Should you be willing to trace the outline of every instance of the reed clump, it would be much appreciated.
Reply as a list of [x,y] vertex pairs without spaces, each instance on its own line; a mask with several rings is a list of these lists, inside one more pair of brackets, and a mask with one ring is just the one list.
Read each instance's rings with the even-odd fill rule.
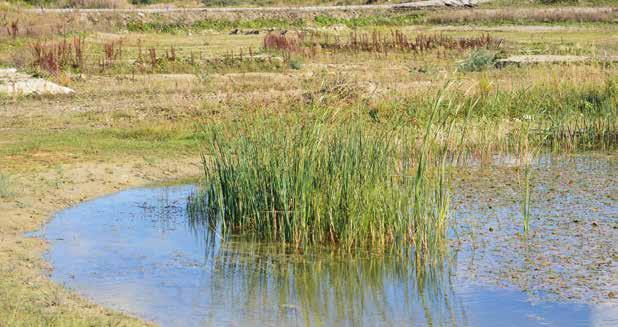
[[225,128],[208,127],[205,137],[209,144],[207,154],[204,158],[204,180],[199,193],[192,197],[189,206],[193,223],[209,226],[211,231],[225,235],[240,234],[256,240],[282,242],[300,249],[312,247],[331,246],[347,251],[362,248],[377,252],[398,251],[408,252],[413,249],[416,260],[442,257],[445,249],[449,202],[445,157],[440,156],[446,149],[432,146],[436,141],[436,135],[446,132],[445,125],[430,121],[425,132],[393,125],[389,128],[363,123],[331,123],[319,119],[310,123],[296,121],[294,129],[273,120],[263,120],[244,127],[241,136],[233,137],[224,133]]
[[[449,216],[449,168],[465,162],[467,158],[489,158],[497,154],[511,154],[519,157],[541,150],[565,152],[586,149],[614,149],[618,143],[617,98],[614,81],[608,81],[605,88],[581,86],[544,86],[525,90],[525,95],[518,92],[485,90],[482,96],[450,90],[436,97],[413,99],[398,103],[392,112],[384,114],[367,109],[368,102],[350,103],[333,110],[327,102],[300,103],[301,109],[272,117],[249,117],[245,120],[211,124],[200,134],[206,146],[204,160],[204,181],[200,190],[190,201],[191,223],[206,225],[215,235],[241,235],[258,241],[281,242],[300,249],[327,246],[345,250],[370,249],[375,252],[408,251],[419,261],[439,258],[444,255]],[[525,226],[529,226],[531,190],[524,188]]]

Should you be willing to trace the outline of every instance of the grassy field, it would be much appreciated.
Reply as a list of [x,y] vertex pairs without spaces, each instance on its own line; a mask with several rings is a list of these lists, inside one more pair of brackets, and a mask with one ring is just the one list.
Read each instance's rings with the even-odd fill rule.
[[[212,224],[227,223],[230,231],[306,246],[317,242],[350,247],[411,242],[431,253],[440,248],[447,225],[449,175],[452,167],[468,159],[490,160],[494,154],[517,154],[521,159],[533,152],[615,151],[617,142],[618,66],[598,60],[602,56],[618,56],[618,13],[609,1],[579,1],[580,7],[564,8],[505,0],[474,10],[447,10],[380,14],[318,13],[204,17],[199,15],[75,14],[36,14],[20,11],[15,4],[1,6],[0,64],[40,76],[76,90],[74,95],[0,95],[0,211],[0,311],[0,326],[143,325],[142,321],[95,306],[48,280],[43,256],[45,243],[22,235],[41,226],[55,211],[87,199],[130,186],[203,174],[202,155],[207,169],[204,191],[221,201],[205,209],[226,214]],[[594,59],[581,63],[495,67],[498,59],[521,54],[584,55]],[[410,209],[418,215],[394,220]],[[330,212],[330,220],[317,221],[322,212]],[[246,192],[224,193],[231,188]]]

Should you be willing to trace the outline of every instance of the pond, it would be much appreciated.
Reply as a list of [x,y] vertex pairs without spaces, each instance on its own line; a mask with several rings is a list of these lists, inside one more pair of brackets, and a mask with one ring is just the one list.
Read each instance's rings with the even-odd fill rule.
[[241,325],[289,326],[304,325],[401,325],[526,326],[549,325],[618,326],[618,306],[613,294],[618,293],[618,212],[617,159],[610,156],[547,158],[535,162],[533,172],[533,205],[530,232],[523,235],[518,181],[512,168],[477,166],[458,174],[453,186],[453,234],[448,258],[442,264],[422,269],[399,256],[343,255],[326,252],[298,253],[276,244],[266,244],[237,239],[226,240],[212,239],[199,227],[188,223],[186,208],[187,198],[195,190],[192,185],[132,189],[83,203],[58,213],[39,234],[51,243],[46,259],[54,266],[51,279],[100,304],[132,314],[165,326]]

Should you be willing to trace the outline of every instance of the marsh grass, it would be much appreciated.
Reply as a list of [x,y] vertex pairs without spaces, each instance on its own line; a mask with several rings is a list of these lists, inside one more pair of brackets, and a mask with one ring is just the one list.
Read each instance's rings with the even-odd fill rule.
[[530,228],[531,208],[531,185],[530,181],[531,169],[529,164],[526,164],[523,169],[524,180],[523,181],[523,193],[522,205],[523,227],[524,233],[527,234]]
[[175,45],[143,48],[139,39],[135,48],[126,47],[123,39],[107,41],[101,44],[86,41],[84,37],[75,36],[71,39],[65,38],[57,40],[45,41],[38,39],[29,45],[29,54],[19,60],[36,75],[47,75],[58,78],[66,73],[84,73],[102,75],[165,73],[191,73],[197,70],[220,73],[237,72],[255,72],[283,71],[286,66],[283,58],[260,52],[250,47],[229,50],[218,56],[205,57],[201,51],[192,51],[182,50]]
[[[467,153],[508,153],[523,154],[519,147],[524,141],[528,143],[526,151],[540,151],[569,152],[585,150],[614,150],[618,144],[618,92],[616,92],[616,79],[606,79],[605,85],[578,85],[567,83],[556,85],[538,85],[526,89],[511,91],[482,91],[479,104],[472,113],[467,128],[470,132],[462,150]],[[460,102],[470,101],[469,96],[452,94]]]
[[400,123],[385,126],[346,121],[338,122],[320,118],[310,121],[278,122],[271,119],[257,120],[242,128],[240,136],[232,137],[221,127],[208,127],[205,131],[208,147],[204,162],[204,180],[199,193],[192,197],[189,207],[193,223],[207,225],[213,231],[223,235],[240,234],[255,240],[281,242],[292,245],[298,249],[327,246],[349,251],[365,249],[381,253],[391,251],[407,252],[413,247],[415,260],[422,262],[426,258],[436,259],[444,256],[449,204],[446,148],[438,142],[438,136],[450,134],[453,125],[448,115],[439,114],[442,99],[437,99],[425,130],[411,129]]
[[519,149],[519,153],[518,157],[520,174],[519,178],[520,182],[522,199],[521,200],[521,209],[523,220],[523,231],[525,236],[527,236],[530,228],[531,210],[531,177],[532,171],[531,169],[532,161],[536,157],[535,150],[531,148],[530,141],[530,133],[531,117],[527,117],[526,121],[520,131]]
[[193,224],[204,224],[224,238],[228,235],[241,235],[254,240],[281,242],[301,250],[318,246],[334,247],[347,251],[362,249],[383,252],[412,249],[418,261],[443,255],[449,213],[449,170],[458,159],[469,157],[486,158],[498,154],[508,154],[522,159],[522,211],[525,231],[529,229],[532,181],[529,163],[539,151],[575,151],[583,149],[613,149],[616,145],[616,96],[613,81],[608,81],[605,88],[579,86],[543,87],[527,89],[525,93],[484,90],[481,95],[462,93],[452,89],[426,99],[417,98],[395,104],[395,114],[383,115],[367,109],[370,104],[364,101],[343,105],[339,101],[334,109],[327,103],[310,102],[291,112],[274,116],[258,115],[232,122],[209,124],[199,136],[204,144],[204,180],[200,192],[190,200]]

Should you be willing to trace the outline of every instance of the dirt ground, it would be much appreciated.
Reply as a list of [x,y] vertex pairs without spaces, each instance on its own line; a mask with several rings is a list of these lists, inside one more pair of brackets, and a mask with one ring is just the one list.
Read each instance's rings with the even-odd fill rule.
[[[94,305],[53,284],[46,276],[51,268],[42,258],[48,245],[40,239],[27,237],[23,234],[38,229],[58,211],[84,201],[122,189],[197,176],[200,170],[200,159],[187,157],[153,163],[135,159],[119,160],[112,162],[84,162],[19,174],[13,176],[13,195],[6,199],[0,199],[0,263],[0,300],[2,304],[11,303],[14,308],[7,310],[12,316],[1,318],[0,325],[40,325],[55,324],[65,325],[81,324],[86,321],[95,325],[142,325],[143,323]],[[29,320],[32,313],[38,317],[36,321]],[[62,316],[62,322],[55,320],[57,316]]]

